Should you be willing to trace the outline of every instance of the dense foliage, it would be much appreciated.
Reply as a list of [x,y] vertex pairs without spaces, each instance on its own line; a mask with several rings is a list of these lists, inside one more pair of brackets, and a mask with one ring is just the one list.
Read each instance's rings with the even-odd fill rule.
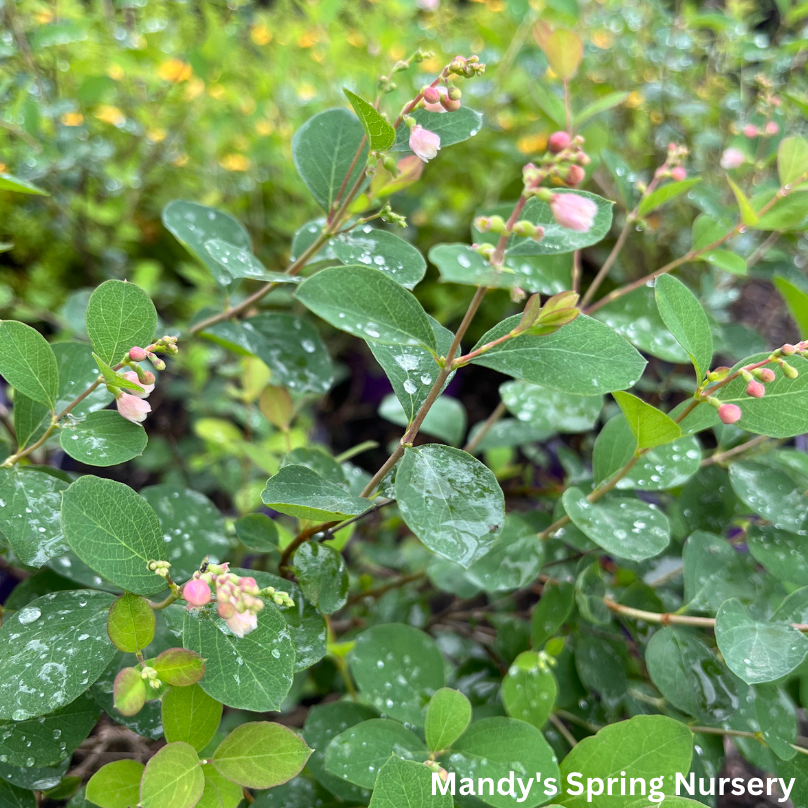
[[[0,807],[217,808],[563,806],[691,803],[674,792],[674,774],[716,777],[731,743],[746,762],[777,779],[796,808],[808,808],[808,743],[798,735],[798,715],[808,704],[808,444],[808,291],[804,254],[808,218],[804,6],[668,7],[647,2],[371,3],[242,4],[6,2],[0,50],[0,283],[0,367],[5,397],[0,416]],[[574,791],[567,776],[661,778],[658,795]]]

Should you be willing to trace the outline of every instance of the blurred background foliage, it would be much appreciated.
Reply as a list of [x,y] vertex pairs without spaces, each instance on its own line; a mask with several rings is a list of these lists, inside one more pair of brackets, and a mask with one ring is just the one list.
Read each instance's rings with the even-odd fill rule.
[[[522,164],[544,151],[548,135],[563,124],[563,92],[533,36],[537,20],[574,29],[584,42],[584,62],[570,88],[573,118],[593,159],[583,186],[616,201],[614,234],[582,255],[584,277],[590,280],[614,243],[636,180],[649,180],[671,141],[689,146],[688,172],[708,180],[649,218],[645,231],[634,233],[604,289],[648,273],[689,248],[692,221],[700,211],[731,222],[736,214],[719,160],[725,146],[747,145],[739,131],[745,123],[760,123],[760,75],[783,100],[774,117],[782,133],[804,132],[808,97],[805,76],[808,5],[782,1],[693,3],[646,0],[488,0],[477,2],[394,0],[322,0],[262,2],[203,0],[4,0],[0,58],[0,168],[48,190],[49,198],[0,193],[0,316],[52,323],[53,331],[80,337],[89,289],[107,278],[130,279],[150,293],[172,334],[205,306],[221,307],[220,294],[206,269],[193,261],[161,224],[161,210],[171,199],[187,199],[229,211],[249,229],[257,256],[272,270],[285,267],[294,231],[319,213],[290,160],[292,133],[315,112],[344,103],[345,85],[368,98],[394,63],[422,47],[435,55],[395,77],[399,87],[382,102],[391,114],[456,54],[477,53],[489,67],[482,79],[464,83],[464,103],[484,113],[484,129],[477,137],[441,154],[415,185],[394,197],[394,209],[409,219],[404,235],[425,252],[438,242],[467,241],[474,211],[517,197]],[[248,511],[281,453],[314,437],[340,452],[368,438],[384,443],[400,434],[397,426],[379,425],[376,411],[389,386],[363,346],[329,331],[328,349],[342,364],[338,384],[316,413],[305,410],[289,435],[257,415],[257,395],[267,380],[261,368],[201,340],[187,340],[148,426],[154,434],[132,483],[175,478]],[[779,298],[772,304],[768,280],[776,270],[804,283],[805,238],[798,230],[742,280],[703,263],[683,270],[701,291],[728,361],[791,336]],[[417,293],[428,312],[450,327],[466,308],[471,289],[439,283],[432,267]],[[498,401],[496,375],[480,369],[449,391],[465,403],[471,424],[486,417]],[[490,294],[471,334],[472,339],[517,308],[505,291]],[[760,234],[739,236],[731,249],[748,257],[762,241]],[[760,139],[759,166],[773,162],[779,138]],[[751,167],[744,179],[750,194],[771,174]],[[264,440],[259,469],[239,447]],[[286,291],[268,296],[269,305],[287,305]],[[495,467],[505,475],[511,458],[507,452]],[[372,452],[362,463],[373,468]]]

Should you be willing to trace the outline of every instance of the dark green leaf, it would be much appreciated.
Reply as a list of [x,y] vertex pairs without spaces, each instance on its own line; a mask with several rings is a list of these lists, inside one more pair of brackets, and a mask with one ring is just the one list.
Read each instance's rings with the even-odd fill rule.
[[54,410],[59,386],[59,373],[56,358],[52,349],[43,336],[30,326],[11,320],[0,320],[0,373],[7,383],[32,400]]
[[147,434],[141,426],[122,417],[117,411],[105,410],[88,414],[85,419],[66,426],[60,432],[60,443],[65,452],[72,458],[88,465],[103,467],[120,464],[142,455],[148,441]]
[[308,541],[299,547],[293,558],[294,569],[304,594],[323,614],[333,613],[346,604],[349,582],[348,573],[343,556],[334,548],[312,541]]
[[[482,115],[468,107],[462,106],[459,110],[452,112],[433,112],[423,109],[414,110],[411,114],[418,125],[440,136],[440,147],[444,148],[465,141],[479,133],[482,125]],[[392,148],[392,152],[410,151],[409,145],[410,131],[406,124],[402,123],[397,130],[395,143]]]
[[375,107],[345,87],[343,92],[353,108],[366,134],[371,151],[384,151],[392,146],[396,138],[396,132],[393,126],[385,120]]

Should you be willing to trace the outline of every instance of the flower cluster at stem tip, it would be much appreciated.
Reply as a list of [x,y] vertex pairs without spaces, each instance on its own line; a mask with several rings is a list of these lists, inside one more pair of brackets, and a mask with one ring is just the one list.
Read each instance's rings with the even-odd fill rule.
[[135,346],[129,350],[123,364],[133,369],[119,373],[117,377],[137,386],[130,392],[126,392],[115,384],[114,380],[107,383],[107,389],[115,396],[117,409],[123,417],[135,423],[143,422],[151,411],[151,405],[145,400],[154,389],[156,379],[154,373],[142,369],[138,363],[148,360],[157,371],[165,370],[166,364],[156,353],[163,353],[174,355],[178,353],[177,337],[165,336],[146,348]]
[[239,637],[244,636],[257,628],[257,614],[266,607],[262,598],[270,598],[277,606],[290,606],[294,603],[287,593],[278,591],[271,587],[260,589],[252,576],[241,577],[229,571],[229,563],[215,564],[205,562],[189,581],[183,586],[182,595],[186,601],[188,610],[202,608],[215,599],[210,587],[215,589],[215,598],[218,616],[224,620],[233,634]]
[[[741,368],[737,373],[747,384],[745,391],[747,396],[757,399],[763,398],[766,393],[765,385],[774,382],[776,378],[774,371],[762,365],[772,362],[778,365],[787,379],[794,380],[799,376],[798,370],[787,362],[784,358],[798,354],[804,358],[808,358],[808,339],[795,345],[786,344],[772,353],[767,359],[760,363]],[[704,400],[716,409],[721,422],[728,425],[737,423],[743,416],[742,408],[736,404],[722,401],[715,397],[707,395]],[[725,381],[731,372],[729,367],[719,367],[707,374],[707,381],[711,383]]]

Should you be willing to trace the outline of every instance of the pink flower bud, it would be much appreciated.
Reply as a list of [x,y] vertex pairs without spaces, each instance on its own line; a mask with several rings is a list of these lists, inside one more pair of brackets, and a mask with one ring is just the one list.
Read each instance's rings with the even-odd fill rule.
[[741,409],[737,405],[733,404],[725,403],[718,408],[718,415],[720,420],[727,425],[736,423],[741,419],[742,415]]
[[155,376],[152,372],[148,371],[143,371],[142,374],[143,381],[140,385],[150,385],[153,387],[156,380]]
[[234,615],[226,620],[228,626],[233,634],[240,638],[249,633],[257,628],[257,616],[250,612],[236,612]]
[[585,232],[591,230],[597,211],[596,203],[578,194],[564,194],[554,194],[550,201],[551,212],[556,222],[563,227],[578,232]]
[[761,368],[759,371],[759,377],[763,383],[768,383],[772,382],[776,379],[775,374],[771,369],[767,368]]
[[552,153],[558,153],[569,147],[571,139],[568,133],[564,131],[557,131],[551,135],[548,141],[548,150]]
[[576,186],[582,182],[585,176],[585,170],[578,165],[574,164],[569,167],[566,179],[566,183],[571,186]]
[[183,588],[183,596],[191,607],[200,607],[205,605],[211,601],[211,592],[207,584],[203,581],[198,579],[194,579],[185,584]]
[[240,579],[239,585],[242,589],[246,590],[252,588],[257,588],[257,583],[253,577],[244,577]]
[[143,361],[148,357],[146,352],[143,348],[137,347],[132,347],[129,352],[129,357],[132,361],[139,362]]
[[460,99],[453,99],[447,94],[442,96],[440,102],[444,109],[449,112],[453,112],[459,110],[462,105]]
[[757,137],[759,133],[757,127],[752,124],[747,124],[743,129],[744,136],[751,139]]
[[687,177],[687,173],[686,169],[680,166],[675,166],[671,171],[671,178],[675,181],[684,181]]
[[779,125],[773,121],[768,121],[765,126],[765,133],[771,136],[775,135],[779,133]]
[[427,90],[424,91],[424,108],[428,111],[441,113],[446,111],[440,103],[442,97],[446,95],[447,91],[446,87],[442,85],[434,88],[428,88],[433,91],[427,98]]
[[750,381],[746,388],[746,393],[750,396],[756,398],[762,398],[765,394],[765,389],[764,385],[760,382],[756,381]]
[[434,105],[440,103],[441,95],[437,87],[427,86],[429,87],[424,88],[422,95],[425,103],[428,103]]
[[[154,390],[154,384],[150,383],[141,382],[136,372],[134,371],[129,371],[119,374],[129,381],[142,387],[144,392],[140,393],[134,393],[141,398],[146,398]],[[154,380],[154,374],[149,373],[153,382]]]
[[149,403],[137,396],[128,394],[122,392],[116,401],[117,407],[120,414],[125,418],[133,422],[139,423],[144,421],[147,415],[151,410]]
[[219,617],[226,620],[229,620],[237,614],[235,605],[229,601],[217,603],[217,612]]
[[781,353],[786,356],[791,356],[795,354],[797,350],[795,346],[791,344],[784,344],[781,349]]
[[423,162],[427,162],[435,157],[440,147],[440,136],[435,133],[423,128],[421,125],[416,125],[411,131],[409,141],[409,147]]
[[743,152],[735,148],[728,148],[723,153],[720,162],[721,167],[726,170],[731,170],[739,167],[744,164],[746,158]]

